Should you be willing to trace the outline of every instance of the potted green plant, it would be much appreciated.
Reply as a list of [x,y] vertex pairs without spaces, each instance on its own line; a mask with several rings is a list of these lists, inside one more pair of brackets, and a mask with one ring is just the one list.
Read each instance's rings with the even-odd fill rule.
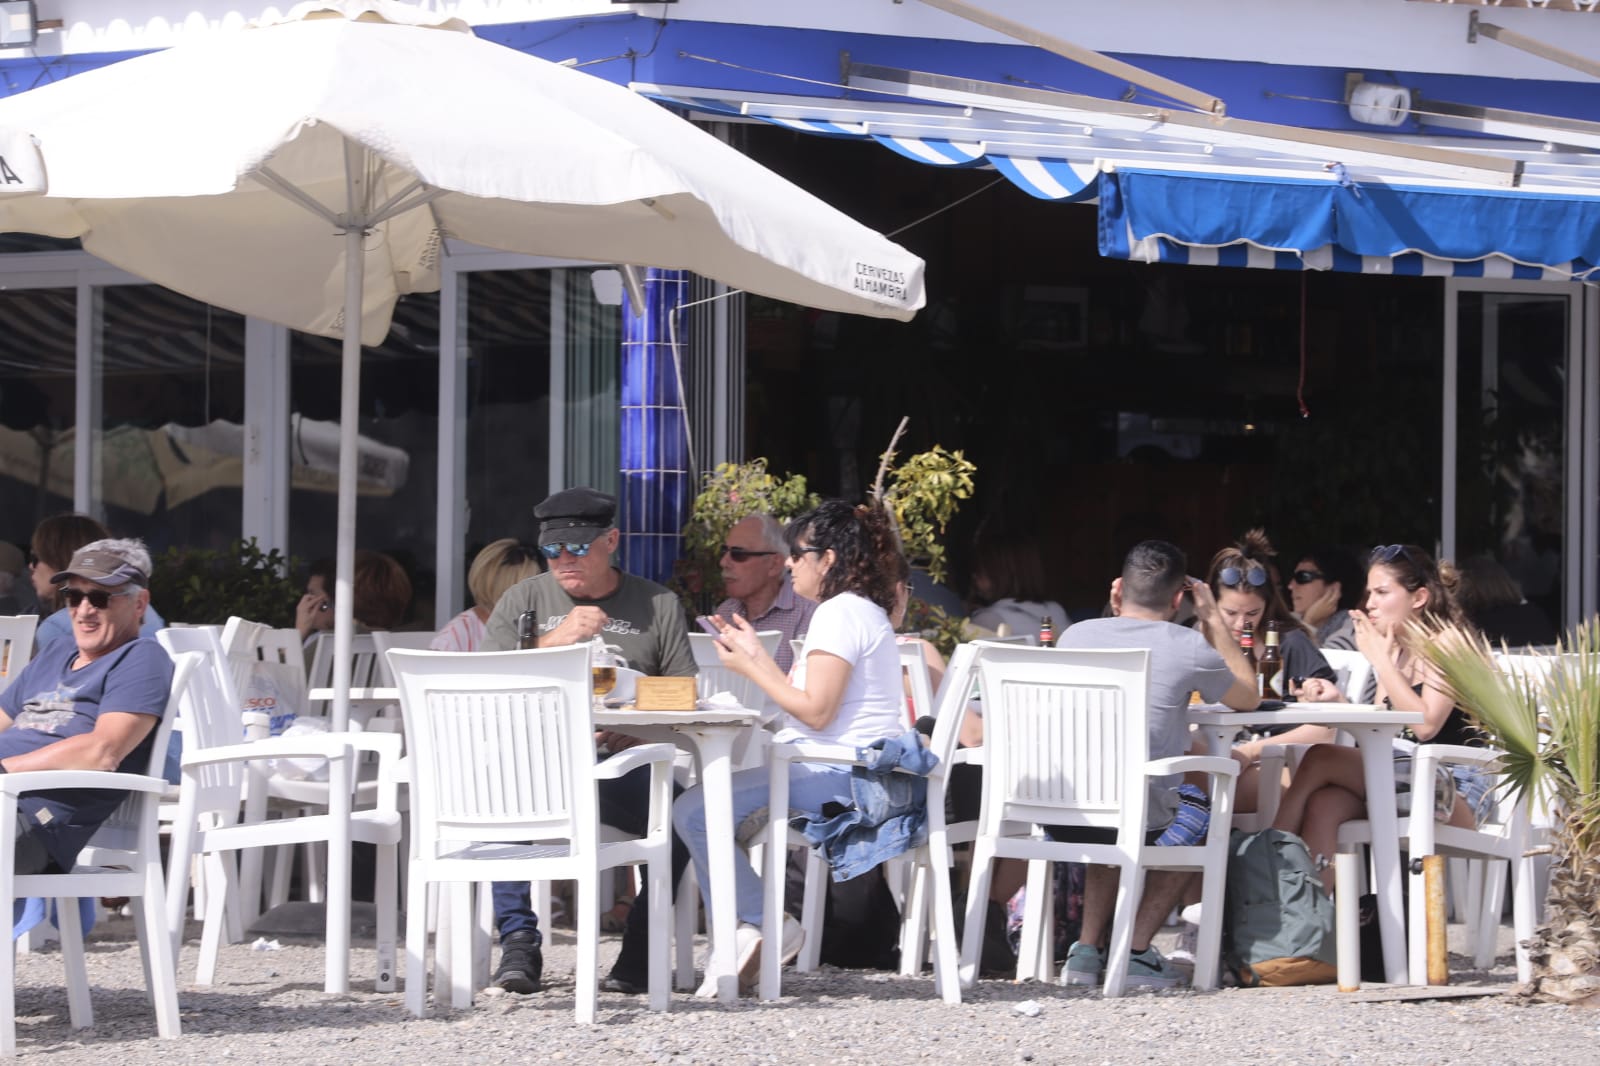
[[723,463],[704,476],[702,488],[692,503],[690,518],[683,528],[684,553],[674,566],[673,586],[691,614],[709,613],[724,597],[719,563],[721,549],[728,532],[737,522],[753,514],[768,513],[782,523],[816,506],[820,498],[808,489],[804,475],[776,476],[768,472],[766,458],[758,458],[742,463]]
[[295,609],[302,591],[293,578],[295,561],[274,549],[264,553],[254,538],[233,541],[223,550],[172,547],[156,561],[151,582],[151,599],[168,619],[191,624],[223,624],[233,615],[282,628],[294,626]]
[[1428,660],[1439,670],[1458,705],[1468,711],[1503,755],[1499,768],[1512,795],[1543,803],[1553,817],[1549,847],[1551,863],[1545,922],[1527,944],[1533,971],[1530,993],[1538,998],[1573,1004],[1600,1005],[1600,919],[1595,905],[1600,896],[1600,621],[1599,617],[1575,628],[1547,659],[1548,672],[1541,678],[1497,669],[1488,641],[1478,633],[1451,626],[1440,627],[1419,642]]

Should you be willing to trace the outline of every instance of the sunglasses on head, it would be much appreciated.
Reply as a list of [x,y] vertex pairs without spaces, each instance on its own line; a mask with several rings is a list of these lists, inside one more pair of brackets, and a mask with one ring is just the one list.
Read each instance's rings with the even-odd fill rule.
[[1404,544],[1391,544],[1375,546],[1371,551],[1369,563],[1392,563],[1397,559],[1403,557],[1415,565],[1415,561]]
[[593,541],[586,543],[577,543],[567,542],[539,545],[538,550],[545,558],[552,561],[558,559],[563,550],[575,557],[583,557],[590,553]]
[[83,590],[75,588],[63,588],[62,594],[68,607],[75,611],[86,598],[92,607],[99,611],[107,609],[112,599],[117,597],[135,595],[139,590],[135,589],[112,593],[102,589]]
[[1223,586],[1236,587],[1244,583],[1256,588],[1261,588],[1267,584],[1268,576],[1264,568],[1256,567],[1243,569],[1233,566],[1221,568],[1218,574],[1219,581]]
[[1300,585],[1305,585],[1320,580],[1327,580],[1327,575],[1319,571],[1313,570],[1302,569],[1294,571],[1291,577],[1291,581],[1295,584]]
[[719,554],[729,556],[736,563],[742,563],[754,557],[764,557],[775,556],[777,552],[769,550],[756,550],[725,545]]

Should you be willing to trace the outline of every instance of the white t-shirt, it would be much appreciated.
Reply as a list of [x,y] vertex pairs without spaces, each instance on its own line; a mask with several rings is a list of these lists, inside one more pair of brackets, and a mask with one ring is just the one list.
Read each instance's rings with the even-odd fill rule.
[[[902,674],[895,637],[885,611],[869,600],[854,593],[840,593],[820,603],[814,614],[798,661],[804,662],[813,651],[827,652],[845,660],[852,668],[836,715],[825,729],[813,730],[788,717],[776,738],[779,743],[812,740],[861,747],[876,739],[896,736],[906,729],[901,709]],[[796,676],[805,677],[797,664]]]

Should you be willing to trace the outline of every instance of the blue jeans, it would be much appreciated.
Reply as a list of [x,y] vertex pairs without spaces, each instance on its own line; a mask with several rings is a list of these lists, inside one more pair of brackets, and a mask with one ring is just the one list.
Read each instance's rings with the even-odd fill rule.
[[[818,818],[826,802],[833,801],[846,805],[853,803],[849,768],[791,764],[790,773],[789,814]],[[686,791],[674,804],[673,821],[678,836],[685,844],[693,861],[708,914],[710,907],[706,822],[702,786],[697,786]],[[733,823],[736,832],[746,818],[768,806],[769,773],[765,766],[736,772],[732,776]],[[737,917],[742,922],[760,925],[764,911],[761,881],[744,852],[736,847],[735,857]]]
[[[640,767],[617,779],[600,781],[597,788],[600,822],[631,834],[640,835],[646,831],[649,806],[650,767]],[[542,934],[538,927],[538,919],[532,908],[529,882],[493,882],[492,895],[497,928],[502,940],[512,933],[532,932],[534,944],[542,944]],[[674,892],[688,861],[688,856],[682,843],[675,835],[672,841],[671,884]],[[648,932],[648,909],[640,902],[630,909],[625,933],[637,936]]]

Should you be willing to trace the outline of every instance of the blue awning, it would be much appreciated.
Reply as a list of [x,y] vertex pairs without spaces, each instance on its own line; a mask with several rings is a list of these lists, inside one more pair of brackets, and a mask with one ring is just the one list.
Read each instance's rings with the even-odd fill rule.
[[1600,260],[1600,198],[1453,187],[1414,187],[1328,178],[1316,180],[1132,170],[1123,170],[1099,176],[1099,251],[1107,257],[1133,260],[1293,269],[1326,269],[1372,273],[1567,280],[1588,278]]

